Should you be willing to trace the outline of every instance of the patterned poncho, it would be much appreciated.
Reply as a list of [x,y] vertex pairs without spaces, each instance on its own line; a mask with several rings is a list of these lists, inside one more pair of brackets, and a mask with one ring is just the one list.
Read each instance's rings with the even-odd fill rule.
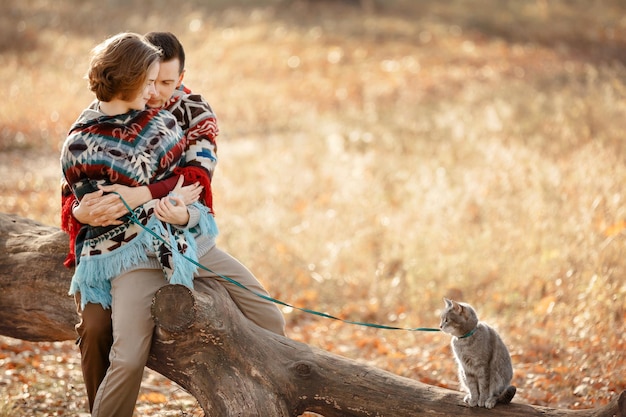
[[[139,186],[170,177],[181,162],[186,148],[186,140],[171,113],[161,110],[133,111],[119,116],[106,116],[87,108],[72,127],[62,149],[61,164],[65,179],[78,200],[87,193],[97,190],[97,184],[110,184],[115,183],[130,186]],[[134,214],[141,224],[163,238],[176,250],[172,251],[159,239],[134,222],[127,215],[122,225],[103,227],[82,226],[76,238],[76,269],[71,283],[70,294],[80,291],[83,305],[89,302],[99,303],[108,308],[111,302],[110,280],[123,272],[150,261],[150,254],[158,260],[167,279],[172,283],[180,283],[191,287],[196,266],[184,258],[181,253],[197,262],[194,236],[200,233],[215,235],[217,231],[213,218],[206,206],[195,202],[194,207],[200,211],[200,221],[197,228],[178,228],[159,221],[153,214],[154,200],[134,209]]]
[[[216,140],[219,130],[216,117],[211,107],[200,95],[194,94],[185,86],[181,86],[165,104],[163,108],[172,113],[185,134],[187,140],[184,155],[184,162],[173,170],[175,175],[182,175],[185,179],[185,185],[198,182],[203,186],[202,201],[214,214],[211,181],[218,161]],[[61,228],[69,235],[70,250],[64,264],[68,267],[75,266],[75,239],[82,225],[72,216],[72,209],[76,203],[76,199],[67,185],[62,183],[62,195]],[[151,183],[154,198],[164,197],[171,188],[166,185],[167,181],[159,183]],[[96,113],[98,108],[98,102],[94,101],[89,108]],[[103,114],[94,114],[94,118]]]

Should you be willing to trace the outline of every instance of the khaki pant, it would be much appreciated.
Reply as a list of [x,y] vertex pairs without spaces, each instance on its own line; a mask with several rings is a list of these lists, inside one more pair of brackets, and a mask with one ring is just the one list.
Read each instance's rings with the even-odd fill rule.
[[[101,306],[90,304],[81,312],[81,322],[77,327],[80,337],[81,363],[93,416],[108,417],[132,417],[151,343],[154,325],[150,312],[152,299],[157,290],[167,284],[160,269],[140,269],[123,274],[112,281],[112,310],[104,310]],[[194,280],[195,291],[208,292],[207,279],[216,279],[225,286],[231,297],[243,314],[259,326],[278,334],[284,335],[285,320],[276,305],[215,275],[225,275],[259,294],[269,295],[248,269],[231,256],[215,246],[198,261],[214,272],[199,270]],[[108,358],[103,356],[110,332],[110,322],[113,329],[112,344]],[[112,313],[109,320],[108,311]]]

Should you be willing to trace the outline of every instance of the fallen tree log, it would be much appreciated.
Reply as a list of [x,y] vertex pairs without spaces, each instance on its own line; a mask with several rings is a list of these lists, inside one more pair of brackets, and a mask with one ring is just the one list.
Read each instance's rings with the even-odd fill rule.
[[[195,397],[207,416],[269,416],[276,417],[299,416],[307,410],[327,417],[444,415],[555,416],[626,416],[626,391],[602,408],[583,410],[569,410],[519,404],[499,405],[493,410],[466,407],[459,392],[428,385],[328,352],[276,335],[254,325],[239,312],[223,287],[215,282],[210,293],[195,293],[182,286],[165,286],[156,294],[151,310],[157,326],[148,366],[183,387]],[[0,247],[4,256],[0,257],[0,334],[29,341],[56,341],[74,339],[75,333],[73,327],[76,319],[73,300],[66,294],[72,272],[62,265],[67,246],[67,236],[55,228],[13,215],[0,214]]]

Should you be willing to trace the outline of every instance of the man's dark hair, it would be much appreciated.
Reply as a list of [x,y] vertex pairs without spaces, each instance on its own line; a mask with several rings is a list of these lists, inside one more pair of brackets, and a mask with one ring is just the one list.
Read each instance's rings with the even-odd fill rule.
[[145,35],[145,37],[148,41],[162,50],[162,61],[167,62],[178,57],[180,63],[179,70],[179,74],[181,74],[185,67],[185,53],[182,45],[175,35],[169,32],[150,32]]

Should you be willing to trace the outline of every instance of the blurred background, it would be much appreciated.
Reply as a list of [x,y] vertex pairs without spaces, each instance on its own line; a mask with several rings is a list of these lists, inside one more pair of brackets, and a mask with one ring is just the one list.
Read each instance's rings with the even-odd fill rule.
[[[59,151],[71,124],[92,99],[85,78],[91,47],[120,31],[171,31],[179,37],[187,52],[185,84],[208,100],[217,114],[221,132],[218,142],[219,165],[214,179],[215,207],[221,231],[218,244],[246,264],[277,299],[354,320],[412,327],[437,327],[444,295],[474,305],[481,318],[498,330],[511,351],[515,369],[516,401],[567,408],[585,408],[603,405],[626,387],[626,343],[623,336],[626,316],[626,3],[616,0],[449,0],[325,0],[99,1],[4,0],[0,6],[0,82],[6,98],[0,102],[0,210],[59,226]],[[456,371],[446,335],[386,331],[353,326],[285,309],[289,337],[426,383],[457,389]],[[1,338],[0,399],[10,411],[20,407],[36,415],[61,415],[59,410],[86,410],[77,350],[72,343],[36,344]],[[148,373],[140,402],[146,416],[154,406],[177,415],[196,415],[195,403],[162,378]]]

